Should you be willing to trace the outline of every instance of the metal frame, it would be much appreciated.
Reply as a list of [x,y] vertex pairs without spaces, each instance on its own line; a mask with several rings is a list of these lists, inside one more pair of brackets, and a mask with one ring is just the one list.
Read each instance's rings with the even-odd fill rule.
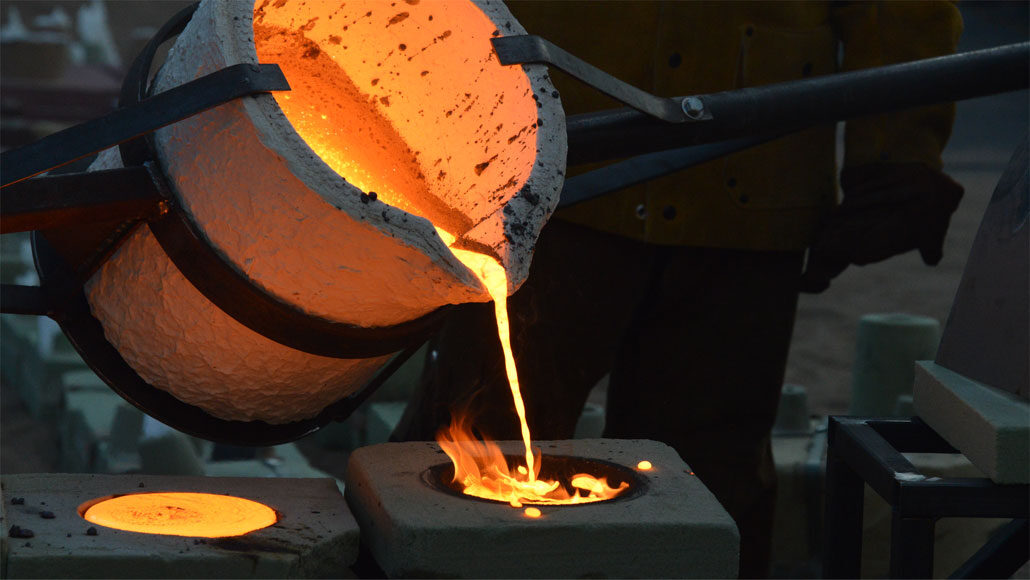
[[622,81],[578,58],[550,42],[536,35],[497,36],[490,40],[501,64],[508,65],[531,63],[542,63],[563,71],[603,93],[648,115],[669,123],[683,123],[693,118],[687,115],[685,106],[680,100],[658,97]]
[[536,35],[492,37],[491,41],[502,65],[537,63],[553,67],[630,107],[568,117],[568,166],[636,156],[568,179],[562,192],[559,207],[574,205],[633,185],[661,177],[811,127],[862,116],[989,95],[1026,88],[1030,83],[1030,43],[1022,43],[893,65],[701,95],[666,98],[655,96],[621,81]]
[[980,570],[992,570],[1007,578],[1027,560],[1030,550],[1025,542],[1012,541],[1030,515],[1030,484],[999,485],[986,478],[926,478],[901,454],[906,453],[960,453],[919,419],[880,419],[845,417],[829,417],[826,489],[824,560],[823,576],[827,578],[859,578],[861,560],[863,499],[866,484],[891,505],[892,511],[890,578],[933,578],[934,524],[942,517],[981,517],[1014,518],[1014,523],[999,533],[1008,537],[993,540],[989,549],[978,554],[958,571],[974,575]]
[[629,108],[574,115],[567,119],[569,153],[567,163],[571,166],[756,135],[786,133],[853,118],[920,106],[957,101],[1027,88],[1030,83],[1030,42],[1010,45],[893,65],[695,96],[679,97],[698,119],[694,122],[670,123]]

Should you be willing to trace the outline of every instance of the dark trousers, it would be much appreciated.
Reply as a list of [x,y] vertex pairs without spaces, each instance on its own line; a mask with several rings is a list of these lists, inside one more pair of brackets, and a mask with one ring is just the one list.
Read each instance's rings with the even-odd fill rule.
[[[552,219],[540,235],[528,280],[509,300],[513,346],[533,439],[569,439],[591,388],[610,371],[605,437],[657,439],[674,447],[736,520],[741,533],[741,577],[760,577],[767,574],[776,482],[770,440],[795,315],[802,252],[760,252],[649,245]],[[431,344],[423,378],[393,438],[400,440],[430,440],[457,409],[471,413],[479,432],[496,440],[521,438],[503,366],[492,304],[472,304],[458,307]]]

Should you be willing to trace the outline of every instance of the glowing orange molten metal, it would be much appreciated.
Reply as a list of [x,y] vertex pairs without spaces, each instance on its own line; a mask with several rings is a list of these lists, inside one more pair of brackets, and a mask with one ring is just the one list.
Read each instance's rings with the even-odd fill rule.
[[473,2],[423,2],[408,0],[401,6],[365,0],[341,3],[279,1],[256,4],[254,22],[256,51],[262,62],[278,62],[290,83],[292,91],[273,94],[282,112],[311,149],[345,180],[384,203],[430,220],[452,253],[477,276],[493,300],[506,369],[525,445],[525,463],[512,470],[496,444],[478,441],[460,419],[437,439],[455,464],[455,479],[468,495],[507,502],[519,508],[523,503],[554,504],[586,503],[611,499],[629,486],[626,482],[612,489],[605,479],[579,473],[570,480],[571,492],[556,481],[539,480],[540,458],[534,455],[511,347],[506,302],[508,283],[505,269],[494,257],[455,247],[455,240],[504,205],[527,180],[535,162],[538,104],[529,98],[532,88],[520,67],[503,67],[493,54],[490,38],[500,32]]
[[126,495],[104,500],[90,506],[83,514],[83,518],[92,523],[106,527],[129,531],[153,534],[211,538],[236,536],[267,527],[277,522],[277,517],[274,510],[260,503],[238,497],[201,493],[171,493],[143,493]]
[[[465,494],[481,498],[508,502],[514,507],[521,507],[523,503],[552,504],[570,504],[594,502],[613,498],[629,486],[623,481],[618,488],[609,487],[605,478],[596,478],[588,474],[576,474],[569,483],[578,491],[571,494],[557,481],[539,479],[540,461],[534,454],[516,367],[510,341],[510,328],[506,303],[508,283],[504,269],[495,259],[478,253],[451,247],[451,252],[476,275],[487,289],[494,302],[499,337],[504,355],[506,371],[520,425],[525,451],[526,466],[518,466],[515,474],[510,472],[506,459],[498,446],[490,441],[478,441],[463,417],[456,417],[451,426],[439,433],[436,439],[455,465],[454,481],[461,484]],[[454,237],[438,228],[438,232],[448,245],[452,244]]]

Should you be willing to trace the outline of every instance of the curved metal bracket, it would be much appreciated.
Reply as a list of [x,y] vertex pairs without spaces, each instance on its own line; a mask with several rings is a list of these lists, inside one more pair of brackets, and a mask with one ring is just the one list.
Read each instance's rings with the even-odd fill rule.
[[4,168],[2,188],[121,143],[232,100],[255,93],[290,89],[288,84],[277,64],[248,65],[240,64],[228,67],[147,99],[137,104],[119,109],[108,115],[69,128],[0,155],[0,163]]
[[670,123],[682,123],[694,117],[688,117],[681,100],[658,97],[626,83],[582,60],[541,37],[534,35],[493,37],[491,41],[502,65],[533,63],[543,63],[557,68],[601,92],[641,112]]

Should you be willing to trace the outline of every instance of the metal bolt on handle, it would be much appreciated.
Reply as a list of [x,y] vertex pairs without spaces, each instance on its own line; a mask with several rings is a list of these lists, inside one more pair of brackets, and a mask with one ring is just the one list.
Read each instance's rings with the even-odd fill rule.
[[706,112],[703,101],[697,96],[687,96],[682,99],[681,104],[682,110],[689,119],[694,120],[700,120],[704,117]]

